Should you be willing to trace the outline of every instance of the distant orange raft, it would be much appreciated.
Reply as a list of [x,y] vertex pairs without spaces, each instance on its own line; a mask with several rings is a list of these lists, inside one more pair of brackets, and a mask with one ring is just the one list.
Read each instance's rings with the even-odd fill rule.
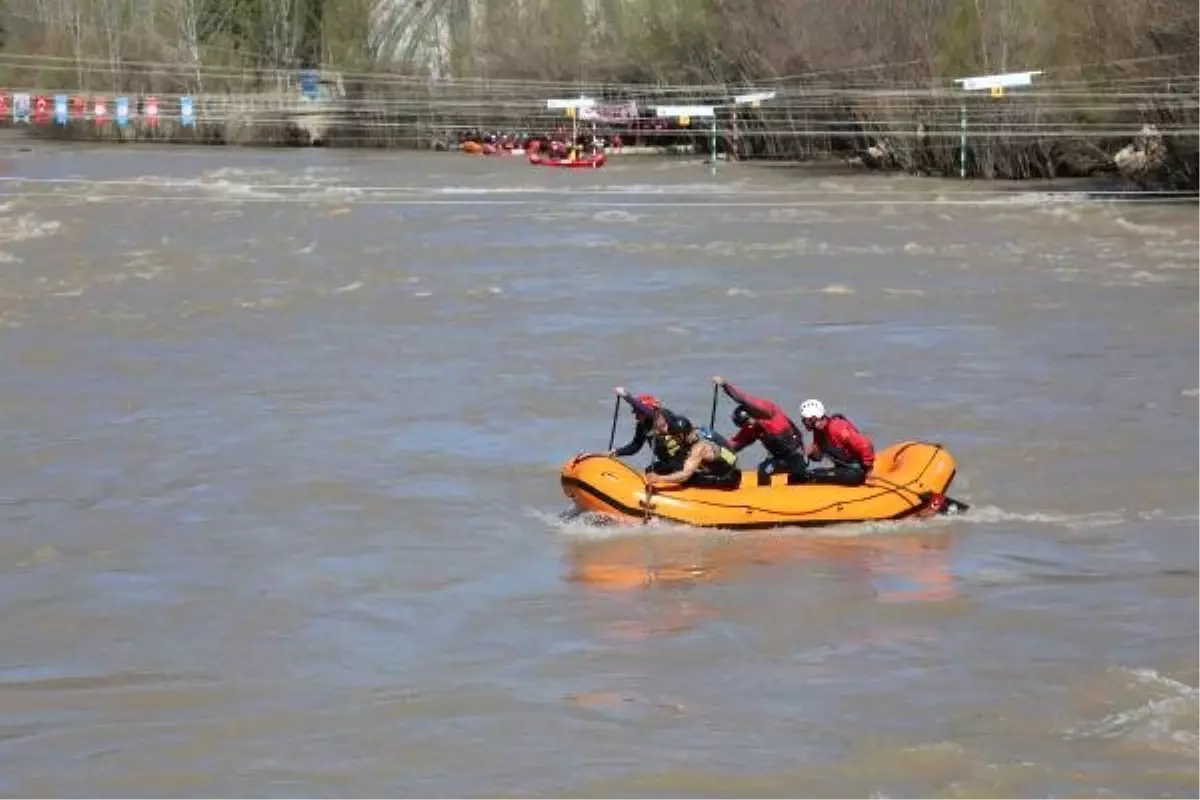
[[602,455],[583,455],[565,464],[560,472],[563,491],[581,511],[596,512],[628,521],[643,521],[651,518],[698,527],[733,529],[756,529],[789,526],[812,526],[895,519],[965,511],[966,505],[945,497],[956,474],[956,461],[940,444],[906,440],[877,453],[874,469],[863,486],[851,487],[818,484],[787,486],[785,475],[775,475],[771,486],[758,487],[756,471],[745,471],[738,489],[656,487],[648,498],[642,474],[620,460]]
[[606,163],[607,157],[602,151],[591,155],[578,157],[573,160],[565,158],[555,158],[534,153],[528,155],[527,160],[531,165],[538,166],[553,167],[575,169],[600,168]]

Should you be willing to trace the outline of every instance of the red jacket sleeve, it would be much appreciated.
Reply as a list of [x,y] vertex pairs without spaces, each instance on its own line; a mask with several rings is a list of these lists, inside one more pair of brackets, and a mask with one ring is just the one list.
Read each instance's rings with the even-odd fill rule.
[[759,437],[759,432],[757,426],[746,426],[739,429],[737,433],[730,440],[730,445],[733,450],[737,452],[755,442]]
[[864,435],[850,422],[842,420],[835,420],[836,426],[831,422],[832,432],[843,448],[856,455],[868,469],[873,466],[874,458],[874,451],[872,442]]
[[725,383],[724,388],[728,396],[735,401],[746,407],[751,416],[757,419],[768,419],[777,414],[783,414],[782,410],[777,405],[770,401],[750,395],[731,384]]

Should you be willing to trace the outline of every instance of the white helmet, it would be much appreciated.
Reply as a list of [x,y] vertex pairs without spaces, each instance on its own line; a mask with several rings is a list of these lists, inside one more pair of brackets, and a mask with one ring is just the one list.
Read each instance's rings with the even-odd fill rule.
[[814,399],[808,399],[801,404],[799,409],[801,419],[817,419],[825,416],[825,409],[821,401]]

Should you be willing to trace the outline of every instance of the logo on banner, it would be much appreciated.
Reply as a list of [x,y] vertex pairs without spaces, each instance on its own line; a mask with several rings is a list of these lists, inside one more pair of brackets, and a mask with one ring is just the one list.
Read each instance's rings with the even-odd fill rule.
[[68,119],[68,96],[61,94],[55,96],[55,120],[57,124],[66,126]]
[[195,127],[195,120],[193,104],[193,99],[188,96],[180,97],[180,119],[183,126]]
[[129,114],[129,102],[127,97],[124,96],[116,98],[116,119],[119,127],[124,127],[128,124]]
[[30,120],[30,95],[26,93],[13,94],[13,119],[14,123],[28,123]]

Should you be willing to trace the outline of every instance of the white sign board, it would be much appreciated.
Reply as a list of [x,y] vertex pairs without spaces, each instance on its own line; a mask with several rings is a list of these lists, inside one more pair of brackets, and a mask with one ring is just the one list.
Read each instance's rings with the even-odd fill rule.
[[966,91],[990,90],[991,89],[1030,85],[1034,76],[1042,74],[1042,71],[1027,71],[1029,72],[1012,73],[955,79],[955,82],[961,84],[961,88]]
[[590,108],[595,105],[595,100],[590,98],[577,98],[575,99],[553,99],[547,100],[547,109],[577,109]]
[[755,103],[773,99],[777,96],[775,91],[766,91],[762,92],[757,92],[734,96],[734,101],[736,104]]
[[678,106],[660,106],[656,107],[656,115],[659,117],[695,117],[699,118],[715,116],[713,106],[683,105]]
[[580,119],[585,121],[612,122],[636,119],[639,114],[635,100],[622,104],[600,105],[581,109],[579,115]]

